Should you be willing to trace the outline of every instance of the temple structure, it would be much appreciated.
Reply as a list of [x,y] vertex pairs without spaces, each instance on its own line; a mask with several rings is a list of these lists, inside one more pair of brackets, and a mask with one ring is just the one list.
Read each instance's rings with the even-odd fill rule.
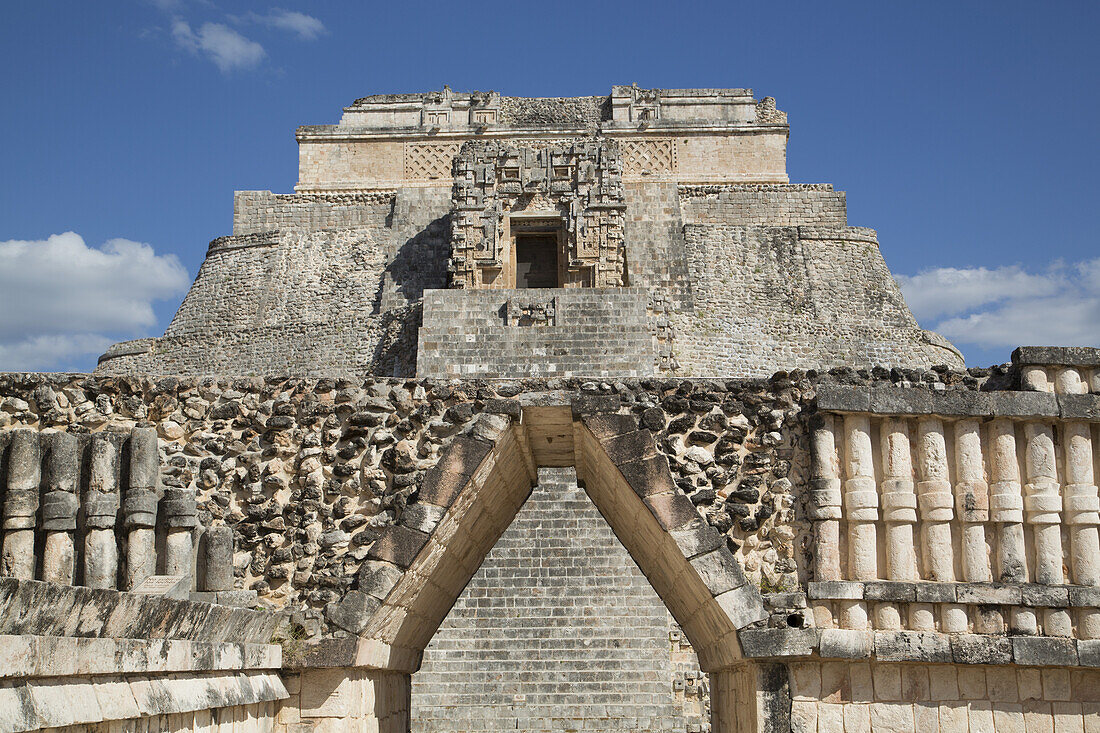
[[292,733],[605,732],[747,733],[1100,731],[1100,348],[1017,348],[1011,364],[969,369],[949,342],[918,327],[885,265],[872,230],[848,226],[844,196],[827,185],[790,184],[784,170],[788,123],[773,101],[740,89],[652,90],[621,86],[606,96],[549,100],[444,92],[366,97],[347,107],[338,125],[299,128],[300,172],[296,193],[237,192],[232,235],[213,240],[198,277],[164,336],[112,346],[94,374],[0,374],[0,731]]

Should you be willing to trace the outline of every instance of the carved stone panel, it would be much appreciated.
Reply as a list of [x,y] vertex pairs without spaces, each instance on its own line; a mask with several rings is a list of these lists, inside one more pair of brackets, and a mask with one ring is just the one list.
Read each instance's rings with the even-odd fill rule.
[[537,225],[544,231],[559,233],[562,280],[564,287],[588,286],[607,287],[624,285],[623,227],[625,207],[622,184],[622,166],[617,143],[607,140],[588,139],[536,147],[520,147],[498,142],[465,143],[455,160],[451,218],[452,240],[450,267],[452,288],[515,288],[514,235]]
[[406,180],[443,180],[451,177],[452,163],[460,148],[459,143],[406,143],[405,148],[405,154],[404,175]]
[[675,141],[670,138],[658,138],[660,139],[626,140],[622,142],[623,172],[625,176],[635,176],[665,174],[675,173],[676,168]]

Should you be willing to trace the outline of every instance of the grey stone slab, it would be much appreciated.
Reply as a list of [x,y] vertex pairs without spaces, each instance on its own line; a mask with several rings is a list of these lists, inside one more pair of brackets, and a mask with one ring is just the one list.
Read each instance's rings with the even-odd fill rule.
[[979,634],[955,634],[950,637],[951,650],[953,659],[958,664],[1012,664],[1013,652],[1011,639],[1005,637]]
[[807,584],[807,596],[812,599],[837,600],[856,600],[863,599],[865,591],[865,584],[861,582],[849,581],[815,581]]
[[400,521],[403,526],[425,533],[431,533],[435,528],[446,512],[444,508],[430,503],[420,502],[407,505]]
[[602,446],[613,463],[618,464],[640,460],[652,457],[657,454],[656,444],[652,433],[647,428],[607,438],[601,440]]
[[712,551],[691,559],[691,564],[699,574],[704,583],[714,596],[745,585],[746,580],[741,567],[735,556],[726,547],[722,546]]
[[424,533],[398,525],[393,525],[384,528],[376,541],[372,545],[366,556],[370,559],[387,561],[401,568],[408,568],[427,541],[428,535]]
[[772,610],[802,609],[807,607],[807,598],[805,593],[797,592],[784,592],[780,593],[770,593],[763,595],[766,607]]
[[1061,418],[1069,420],[1079,420],[1091,422],[1100,422],[1100,395],[1086,394],[1060,394],[1057,398],[1060,406]]
[[891,581],[873,581],[865,583],[864,589],[864,598],[869,601],[898,602],[913,602],[916,597],[916,584],[911,582]]
[[338,627],[353,634],[359,634],[366,626],[374,612],[380,607],[381,603],[378,599],[362,591],[351,590],[341,600],[326,607],[325,616],[328,621]]
[[912,415],[930,414],[933,410],[932,391],[920,388],[886,387],[873,387],[868,389],[870,397],[869,410],[874,413],[881,414]]
[[1031,637],[1019,636],[1012,638],[1014,660],[1016,664],[1036,666],[1074,666],[1078,664],[1077,646],[1075,640],[1070,639],[1047,637]]
[[1065,607],[1070,605],[1070,589],[1065,586],[1050,586],[1030,583],[1019,585],[1022,605],[1042,607]]
[[961,603],[983,605],[1020,605],[1022,598],[1020,586],[994,583],[985,584],[965,583],[956,586],[956,602]]
[[874,632],[869,631],[846,629],[820,629],[820,646],[819,653],[822,658],[858,659],[869,658],[874,647]]
[[1067,590],[1069,605],[1076,607],[1100,607],[1100,587],[1088,586],[1069,586]]
[[600,413],[587,416],[582,420],[596,438],[601,441],[638,430],[638,422],[636,416],[611,413]]
[[1079,366],[1100,366],[1100,348],[1088,347],[1071,347],[1021,346],[1014,350],[1011,355],[1012,363],[1016,365]]
[[694,505],[686,496],[677,492],[649,495],[643,501],[663,529],[670,530],[682,528],[691,523],[703,521]]
[[816,397],[818,409],[831,412],[869,412],[871,405],[870,393],[867,387],[855,387],[831,384],[822,384],[816,388]]
[[718,595],[715,599],[731,621],[735,629],[739,629],[767,619],[768,615],[757,588],[749,583],[737,588]]
[[659,454],[639,460],[626,462],[618,464],[619,470],[632,488],[640,497],[644,498],[653,494],[672,492],[676,490],[669,467],[668,458],[663,454]]
[[621,398],[617,395],[574,395],[570,400],[574,419],[578,419],[583,416],[599,413],[617,413],[621,406]]
[[724,546],[724,537],[717,532],[710,524],[701,523],[686,528],[670,531],[669,533],[685,557],[689,559],[718,549]]
[[801,629],[765,628],[761,629],[744,629],[737,634],[744,656],[753,658],[770,657],[802,657],[812,655],[816,650],[818,643],[818,630],[813,628]]
[[1100,640],[1082,640],[1078,639],[1077,646],[1079,664],[1084,667],[1100,667]]
[[993,415],[993,401],[989,393],[966,389],[950,389],[930,392],[931,396],[931,413],[946,416],[959,416],[988,417]]
[[919,582],[915,584],[916,586],[916,594],[915,601],[919,603],[952,603],[956,602],[956,585],[952,583],[928,582]]
[[1059,417],[1061,412],[1060,406],[1056,395],[1052,393],[1028,392],[992,392],[991,396],[993,407],[993,415],[1000,417]]
[[403,571],[391,563],[372,560],[366,560],[360,567],[358,574],[358,589],[380,600],[384,600],[403,575]]
[[876,631],[875,636],[875,656],[881,661],[902,661],[936,663],[948,663],[952,661],[951,645],[948,636],[932,632],[904,631]]

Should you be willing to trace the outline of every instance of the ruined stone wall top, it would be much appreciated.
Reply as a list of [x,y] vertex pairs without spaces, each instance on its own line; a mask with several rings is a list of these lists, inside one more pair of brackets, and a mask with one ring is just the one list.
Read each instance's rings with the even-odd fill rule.
[[375,190],[411,185],[428,186],[448,184],[451,163],[463,143],[470,141],[507,141],[510,145],[539,146],[559,144],[593,136],[611,137],[622,141],[625,178],[664,176],[688,183],[787,183],[785,154],[788,131],[786,115],[776,109],[774,98],[755,99],[750,89],[643,89],[636,86],[615,86],[607,96],[527,98],[502,96],[495,92],[454,92],[448,88],[432,93],[365,96],[344,109],[338,125],[306,125],[296,129],[300,150],[299,193]]

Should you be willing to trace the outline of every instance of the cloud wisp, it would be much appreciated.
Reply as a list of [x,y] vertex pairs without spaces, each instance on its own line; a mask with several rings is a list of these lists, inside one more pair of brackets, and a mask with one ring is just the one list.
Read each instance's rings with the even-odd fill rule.
[[189,23],[177,17],[172,23],[172,36],[180,47],[194,54],[206,56],[223,72],[253,68],[259,65],[267,55],[261,44],[250,40],[225,24],[208,22],[199,27],[198,31],[193,30]]
[[995,268],[940,268],[923,271],[913,276],[898,276],[897,280],[914,314],[923,325],[942,334],[961,347],[1000,348],[1029,345],[1100,346],[1100,258],[1070,264],[1056,260],[1041,272],[1028,272],[1018,265]]
[[188,287],[190,277],[175,255],[157,255],[150,245],[123,239],[111,239],[98,248],[87,246],[82,237],[72,231],[33,241],[18,240],[0,241],[0,292],[4,293],[4,307],[0,313],[0,371],[47,370],[69,365],[82,357],[95,356],[118,338],[142,335],[157,323],[152,302],[173,297]]
[[299,39],[309,41],[316,40],[328,31],[320,20],[312,16],[299,12],[278,8],[274,8],[265,14],[251,13],[247,16],[250,21],[276,29],[286,31],[296,35]]

